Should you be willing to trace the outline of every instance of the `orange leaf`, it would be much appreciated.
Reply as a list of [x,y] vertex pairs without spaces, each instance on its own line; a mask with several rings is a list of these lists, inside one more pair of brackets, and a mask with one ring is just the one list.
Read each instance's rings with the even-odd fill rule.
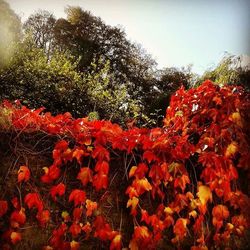
[[80,205],[81,203],[85,202],[86,197],[86,193],[83,191],[78,189],[74,189],[71,193],[69,197],[69,202],[74,201],[74,206]]
[[214,207],[212,211],[212,215],[218,220],[220,220],[227,219],[229,216],[229,211],[227,207],[223,205],[218,205]]
[[141,239],[145,241],[146,241],[150,240],[151,236],[149,231],[147,227],[145,226],[136,226],[134,230],[134,238],[137,239]]
[[176,222],[174,226],[174,229],[173,230],[176,235],[177,239],[180,240],[181,240],[186,236],[187,232],[187,225],[189,221],[187,220],[189,219],[179,218]]
[[65,185],[62,183],[57,184],[59,185],[54,186],[50,189],[50,193],[54,201],[55,199],[56,201],[56,195],[62,196],[63,194],[64,196],[65,190]]
[[139,249],[136,239],[132,239],[129,244],[129,249],[134,250],[139,250]]
[[8,209],[8,205],[7,201],[3,200],[0,200],[0,217],[1,217],[6,213]]
[[87,156],[90,154],[81,149],[77,148],[75,149],[74,150],[72,156],[72,158],[76,158],[78,163],[81,165],[81,160],[83,156]]
[[76,241],[75,242],[74,240],[70,242],[70,250],[78,250],[80,247],[80,243]]
[[132,184],[132,185],[136,190],[136,191],[138,194],[139,195],[143,194],[145,191],[148,191],[152,189],[152,187],[148,181],[148,179],[144,177],[145,178],[139,179],[135,179]]
[[97,202],[94,202],[88,199],[86,201],[86,208],[87,210],[86,215],[87,217],[92,215],[93,211],[95,211],[97,208]]
[[129,198],[133,198],[134,196],[138,197],[138,194],[135,188],[130,186],[129,186],[126,191],[126,194],[130,195],[129,196]]
[[21,241],[21,234],[17,232],[13,232],[15,231],[11,232],[10,237],[11,242],[15,245],[17,242]]
[[129,172],[129,178],[133,177],[137,168],[137,166],[132,166]]
[[111,242],[110,249],[111,250],[120,250],[121,248],[121,234],[117,234],[113,239]]
[[86,234],[86,238],[88,238],[90,233],[92,230],[91,226],[89,222],[87,222],[82,228],[82,232],[83,230]]
[[26,166],[20,166],[19,170],[18,171],[18,182],[24,181],[25,182],[29,180],[30,178],[30,171],[28,167]]
[[78,174],[77,179],[81,181],[84,187],[85,186],[89,183],[87,182],[92,182],[93,177],[92,175],[93,171],[89,168],[88,167],[84,167],[82,168],[81,168],[79,173]]
[[128,200],[127,204],[127,208],[131,206],[131,213],[134,217],[137,213],[136,209],[139,201],[139,199],[135,197],[132,197],[134,198]]

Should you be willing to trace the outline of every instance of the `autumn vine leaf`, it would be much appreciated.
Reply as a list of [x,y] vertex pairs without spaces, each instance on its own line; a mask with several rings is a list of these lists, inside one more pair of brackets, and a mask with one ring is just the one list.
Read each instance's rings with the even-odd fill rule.
[[0,219],[5,213],[6,215],[6,213],[8,209],[8,204],[6,200],[0,200]]
[[132,197],[134,198],[129,199],[127,203],[127,208],[130,207],[131,207],[131,213],[134,217],[137,213],[137,210],[136,209],[139,202],[139,199],[136,197]]
[[43,210],[44,205],[43,204],[42,200],[41,200],[39,195],[37,194],[39,193],[28,193],[25,197],[24,201],[27,205],[29,208],[30,209],[34,207],[39,211]]
[[70,226],[69,230],[72,235],[74,238],[78,236],[81,232],[81,228],[79,224],[75,223],[74,223]]
[[85,186],[88,184],[88,183],[93,181],[93,172],[90,168],[86,167],[84,167],[80,169],[80,171],[77,176],[77,179],[81,181],[84,187]]
[[94,202],[88,199],[86,201],[86,210],[87,208],[86,215],[87,217],[92,215],[93,213],[97,208],[97,202]]
[[43,227],[50,221],[50,214],[49,210],[41,210],[43,211],[38,211],[37,215],[36,216],[37,220],[38,220],[40,225]]
[[18,182],[23,182],[21,181],[27,182],[30,178],[30,171],[28,167],[26,166],[20,166],[19,170],[18,171]]
[[176,236],[172,241],[174,243],[179,242],[177,241],[182,240],[186,237],[187,231],[187,225],[189,222],[189,220],[184,218],[179,218],[178,220],[177,218],[176,224],[175,222],[174,228],[173,230]]
[[59,183],[58,185],[52,187],[50,190],[51,198],[52,196],[53,200],[56,200],[56,195],[63,196],[65,193],[66,188],[64,184],[63,183]]
[[200,185],[198,188],[197,196],[198,196],[200,200],[202,205],[206,205],[208,201],[212,202],[212,193],[209,187],[204,185]]
[[121,234],[117,234],[112,240],[110,246],[110,250],[120,250],[121,248],[121,241],[122,237]]
[[20,241],[21,241],[22,238],[20,233],[18,232],[13,231],[12,233],[11,231],[10,238],[11,242],[15,245],[16,244]]
[[13,211],[10,217],[10,223],[12,228],[18,228],[23,225],[24,225],[26,221],[26,217],[25,210],[26,209],[22,208],[18,211],[18,210]]
[[85,202],[86,198],[86,194],[83,190],[77,189],[75,189],[70,193],[69,198],[69,202],[73,201],[74,202],[74,206],[76,206],[81,204]]

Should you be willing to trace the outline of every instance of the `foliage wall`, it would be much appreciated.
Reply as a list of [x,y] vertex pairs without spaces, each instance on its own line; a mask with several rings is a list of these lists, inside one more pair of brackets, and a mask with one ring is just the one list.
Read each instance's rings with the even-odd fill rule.
[[207,80],[200,87],[186,91],[182,87],[173,95],[164,120],[164,126],[150,129],[135,127],[132,123],[127,130],[123,130],[119,125],[103,120],[90,121],[86,118],[75,119],[68,113],[54,116],[41,110],[30,109],[17,103],[3,102],[0,113],[1,139],[1,180],[0,215],[1,245],[6,249],[37,249],[42,247],[50,249],[120,249],[125,246],[134,249],[246,249],[249,232],[249,111],[249,95],[240,86],[218,86]]

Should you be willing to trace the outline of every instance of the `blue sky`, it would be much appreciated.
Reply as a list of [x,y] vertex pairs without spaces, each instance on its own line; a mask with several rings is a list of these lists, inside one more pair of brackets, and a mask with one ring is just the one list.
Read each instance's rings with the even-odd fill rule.
[[250,55],[250,0],[138,0],[31,0],[5,0],[10,4],[11,8],[25,20],[30,14],[39,9],[45,9],[53,12],[56,17],[65,17],[64,9],[67,5],[78,6],[90,11],[95,15],[100,16],[107,24],[114,25],[119,25],[124,28],[130,40],[139,43],[151,54],[158,64],[158,68],[175,66],[176,67],[186,66],[193,63],[193,71],[201,74],[208,68],[216,65],[222,57],[225,51],[237,55]]

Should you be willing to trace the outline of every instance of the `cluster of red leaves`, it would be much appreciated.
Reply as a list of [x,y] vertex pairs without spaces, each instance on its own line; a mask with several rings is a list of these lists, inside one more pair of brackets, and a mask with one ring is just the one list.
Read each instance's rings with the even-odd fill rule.
[[[73,119],[69,113],[53,116],[49,113],[42,113],[43,109],[31,110],[17,103],[13,104],[5,102],[1,105],[10,111],[12,128],[20,132],[32,132],[39,131],[66,138],[57,142],[53,150],[53,165],[44,168],[44,173],[41,177],[41,182],[50,187],[49,195],[55,204],[65,195],[72,208],[67,211],[61,211],[61,224],[53,230],[47,249],[79,249],[81,242],[93,237],[110,242],[110,249],[122,249],[122,233],[114,230],[98,210],[99,203],[88,198],[85,187],[92,186],[98,193],[109,187],[109,173],[111,161],[111,152],[139,155],[141,161],[129,168],[126,194],[128,198],[127,207],[135,221],[134,230],[129,246],[132,250],[141,249],[155,249],[168,228],[175,235],[171,240],[172,244],[179,245],[188,238],[192,238],[194,243],[192,249],[206,249],[212,245],[230,247],[230,239],[243,236],[249,225],[249,198],[240,190],[239,171],[249,172],[249,147],[247,126],[249,105],[249,97],[242,88],[234,86],[220,87],[206,80],[200,87],[186,91],[182,88],[172,96],[170,105],[167,110],[163,128],[148,129],[133,127],[125,131],[119,126],[108,121],[89,121],[85,118]],[[29,210],[36,210],[36,218],[43,227],[52,220],[48,205],[44,204],[40,194],[36,191],[25,195],[24,201],[13,198],[11,207],[6,200],[0,200],[0,217],[10,216],[10,227],[2,236],[6,242],[14,244],[21,240],[20,227],[26,223],[25,205]],[[79,171],[75,178],[79,183],[78,188],[73,188],[65,184],[62,177],[65,165],[70,164],[75,159],[79,166]],[[32,174],[27,166],[21,166],[18,172],[17,181],[26,184]],[[147,193],[151,196],[156,207],[151,212],[145,208],[143,201]],[[94,166],[84,164],[84,159],[92,159]],[[68,145],[70,141],[74,141],[74,147]]]

